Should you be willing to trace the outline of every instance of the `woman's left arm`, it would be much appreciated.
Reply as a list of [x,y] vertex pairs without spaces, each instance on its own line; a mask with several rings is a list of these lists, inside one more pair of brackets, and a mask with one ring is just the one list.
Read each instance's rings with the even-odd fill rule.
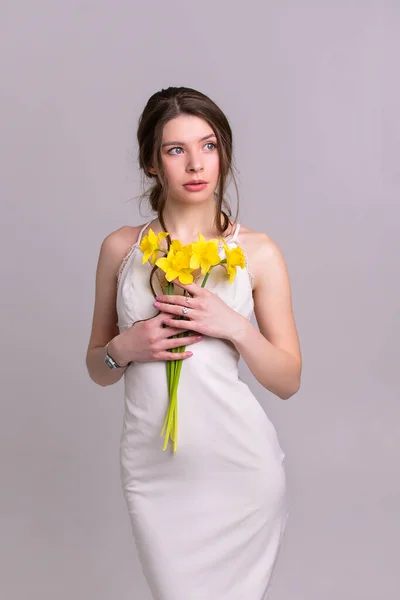
[[[254,245],[255,251],[251,261],[251,268],[255,277],[254,296],[254,310],[259,330],[245,317],[230,307],[214,293],[196,284],[182,284],[175,278],[174,283],[188,291],[192,296],[187,304],[184,295],[159,295],[153,305],[165,314],[164,324],[175,328],[195,331],[206,336],[210,336],[229,340],[234,344],[256,378],[264,387],[283,399],[287,399],[299,390],[302,364],[298,337],[292,309],[290,284],[286,265],[278,247],[266,234],[258,233]],[[184,306],[188,308],[187,319],[179,320]]]
[[254,302],[254,311],[259,331],[246,318],[233,332],[231,340],[260,384],[282,399],[288,399],[298,391],[300,384],[302,361],[298,335],[293,313],[290,282],[286,264],[279,248],[266,234],[259,234],[256,251],[251,266],[255,279],[253,294]]

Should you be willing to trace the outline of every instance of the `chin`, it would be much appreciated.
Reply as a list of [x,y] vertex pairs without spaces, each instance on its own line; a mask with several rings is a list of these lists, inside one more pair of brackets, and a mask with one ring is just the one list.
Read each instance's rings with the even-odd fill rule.
[[202,203],[207,202],[213,202],[214,195],[210,194],[208,190],[202,190],[195,192],[186,192],[175,195],[171,194],[171,198],[176,201],[186,204],[192,204],[201,201]]

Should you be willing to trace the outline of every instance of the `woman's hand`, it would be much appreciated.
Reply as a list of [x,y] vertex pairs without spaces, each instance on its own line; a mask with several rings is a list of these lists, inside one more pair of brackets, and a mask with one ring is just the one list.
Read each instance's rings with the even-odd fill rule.
[[[185,285],[180,283],[176,278],[173,283],[189,292],[190,296],[185,296],[180,294],[172,295],[159,295],[153,305],[164,314],[163,322],[167,325],[185,330],[189,329],[208,336],[231,340],[235,339],[238,331],[244,327],[247,321],[242,315],[231,308],[218,296],[212,292],[194,283]],[[182,310],[186,306],[188,310],[185,315]],[[185,317],[177,321],[176,317]]]
[[188,321],[183,321],[185,327],[174,328],[176,321],[173,321],[172,325],[167,327],[163,326],[164,315],[161,313],[148,320],[136,323],[131,327],[114,338],[109,345],[109,349],[111,356],[115,359],[117,363],[123,366],[130,362],[169,361],[188,358],[193,354],[189,350],[182,352],[170,352],[169,349],[191,345],[200,341],[203,337],[198,334],[190,335],[183,338],[172,338],[172,336],[182,333],[182,330],[188,331]]

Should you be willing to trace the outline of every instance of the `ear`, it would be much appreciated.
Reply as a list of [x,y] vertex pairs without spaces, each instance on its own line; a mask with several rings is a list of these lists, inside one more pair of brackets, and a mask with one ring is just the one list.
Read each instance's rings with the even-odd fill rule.
[[157,173],[155,169],[151,166],[149,166],[147,170],[148,170],[148,172],[154,175],[157,175]]

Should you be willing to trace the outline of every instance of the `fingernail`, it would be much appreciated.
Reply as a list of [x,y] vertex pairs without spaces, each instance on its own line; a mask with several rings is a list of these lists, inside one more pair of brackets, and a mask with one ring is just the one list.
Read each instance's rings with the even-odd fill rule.
[[200,340],[204,338],[202,337],[204,336],[200,335],[195,337],[197,338],[195,339]]
[[188,356],[192,356],[193,354],[193,352],[189,352],[188,355]]
[[160,307],[160,303],[158,302],[154,302],[154,306],[158,307],[159,305]]

